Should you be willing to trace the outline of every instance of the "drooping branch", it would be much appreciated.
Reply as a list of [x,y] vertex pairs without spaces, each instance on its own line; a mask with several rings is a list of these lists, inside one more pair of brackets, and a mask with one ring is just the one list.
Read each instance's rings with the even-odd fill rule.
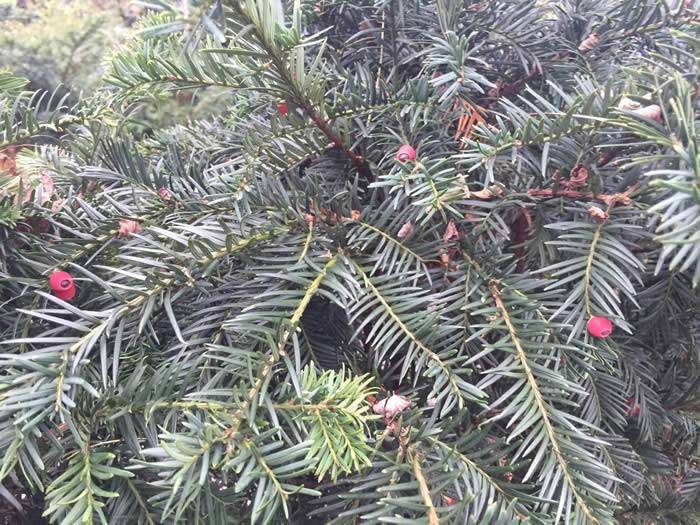
[[397,326],[400,331],[419,349],[426,359],[430,360],[439,370],[446,380],[452,393],[457,398],[459,407],[463,407],[467,399],[460,386],[461,381],[455,375],[446,362],[436,353],[425,345],[420,339],[398,315],[380,291],[360,265],[352,261],[355,269],[362,278],[365,285],[375,297],[379,305],[384,309],[388,316]]

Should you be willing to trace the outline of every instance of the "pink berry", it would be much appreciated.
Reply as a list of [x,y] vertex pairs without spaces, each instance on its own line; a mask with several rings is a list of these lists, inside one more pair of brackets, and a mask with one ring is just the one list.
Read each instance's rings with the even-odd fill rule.
[[166,202],[170,201],[172,197],[171,193],[167,188],[163,187],[162,187],[158,190],[158,194],[162,201]]
[[634,396],[632,396],[627,399],[627,409],[626,411],[628,416],[635,417],[640,416],[641,408],[639,404],[635,402]]
[[589,333],[594,337],[601,338],[606,338],[610,336],[613,330],[613,325],[611,321],[607,318],[602,316],[593,316],[587,323],[587,329]]
[[637,115],[647,119],[653,120],[660,123],[662,122],[662,111],[661,106],[654,104],[647,106],[643,107],[633,110],[632,112]]
[[286,102],[282,101],[277,104],[277,107],[278,111],[281,116],[286,116],[288,113],[288,105]]
[[403,144],[398,150],[396,155],[396,159],[400,162],[413,161],[416,157],[416,152],[414,148],[407,144]]
[[70,273],[63,271],[56,271],[51,273],[49,280],[49,284],[51,289],[58,298],[66,301],[72,299],[76,294],[76,288],[72,277]]

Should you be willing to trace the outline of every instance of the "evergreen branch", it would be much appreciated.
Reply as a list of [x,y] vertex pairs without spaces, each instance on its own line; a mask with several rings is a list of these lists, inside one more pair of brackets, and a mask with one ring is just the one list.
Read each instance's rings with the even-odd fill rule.
[[286,507],[290,494],[286,491],[272,468],[267,463],[264,458],[252,444],[251,442],[244,440],[242,445],[255,456],[258,464],[262,467],[268,479],[271,480],[276,492],[277,492],[283,501],[283,505]]
[[495,491],[505,498],[511,500],[512,496],[506,492],[500,484],[485,470],[477,463],[470,458],[463,454],[455,447],[451,447],[439,439],[432,437],[427,437],[428,441],[434,445],[446,451],[451,456],[455,457],[471,471],[477,472],[482,479]]
[[57,100],[59,89],[52,93],[39,91],[32,93],[23,92],[18,94],[8,91],[3,91],[0,85],[0,121],[3,125],[0,129],[0,150],[12,145],[21,144],[41,134],[58,134],[66,130],[69,125],[80,122],[80,118],[74,114],[78,106],[67,106],[68,93]]
[[100,499],[119,497],[117,493],[104,490],[98,484],[98,480],[109,480],[115,477],[122,478],[129,478],[134,476],[130,472],[114,467],[110,464],[116,456],[110,452],[96,452],[87,443],[81,453],[75,454],[68,463],[68,467],[65,472],[51,482],[47,490],[47,498],[49,504],[43,515],[49,516],[65,525],[76,523],[82,523],[93,524],[96,517],[103,525],[108,523],[102,508],[104,504]]
[[[334,523],[592,524],[694,521],[700,476],[696,466],[699,353],[700,219],[696,10],[681,0],[614,0],[550,3],[534,0],[516,2],[229,0],[174,4],[146,15],[127,45],[113,53],[106,84],[76,106],[48,92],[27,93],[26,81],[0,71],[0,150],[5,194],[0,190],[0,340],[0,495],[15,508],[39,506],[55,524],[98,523]],[[72,271],[77,294],[50,289],[48,272]],[[617,327],[606,340],[585,329],[590,316],[605,316]],[[66,53],[72,55],[91,24],[70,31]]]
[[309,247],[313,238],[313,224],[309,222],[308,226],[308,230],[306,238],[304,244],[303,248],[296,263],[300,263],[306,256],[308,252]]
[[[640,283],[643,266],[636,255],[631,252],[632,241],[643,235],[637,226],[629,223],[627,219],[636,215],[631,209],[617,208],[611,202],[601,215],[606,219],[592,222],[589,218],[545,225],[548,229],[560,232],[555,240],[546,242],[561,252],[573,254],[567,259],[544,267],[536,271],[554,279],[546,289],[566,287],[570,292],[568,298],[550,315],[553,319],[565,313],[565,321],[573,326],[569,340],[582,332],[587,318],[593,315],[605,315],[616,318],[624,329],[631,330],[625,321],[621,305],[622,293],[634,304],[636,291],[633,279]],[[579,216],[590,215],[584,206],[579,205],[571,209],[578,209]],[[624,235],[614,235],[624,231]]]
[[544,401],[540,387],[531,367],[529,359],[522,345],[518,332],[507,308],[502,299],[501,290],[497,281],[492,280],[489,286],[493,300],[507,328],[509,336],[515,350],[517,359],[526,377],[547,436],[547,440],[551,447],[557,463],[561,469],[565,481],[575,500],[575,506],[580,509],[590,523],[600,523],[594,512],[585,501],[579,491],[576,475],[572,472],[560,446],[559,439],[550,418],[549,410]]
[[303,87],[299,85],[283,60],[281,51],[260,26],[260,20],[251,17],[247,11],[237,0],[230,3],[233,10],[251,24],[260,45],[273,65],[283,81],[291,91],[292,99],[306,114],[309,118],[333,144],[343,152],[363,176],[368,177],[369,173],[367,164],[363,157],[352,151],[331,127],[326,119],[321,116],[315,108],[313,103],[304,92]]
[[411,462],[414,474],[419,486],[421,496],[426,509],[427,519],[428,525],[439,525],[439,519],[435,508],[432,501],[432,496],[420,464],[422,459],[417,451],[412,454]]
[[[145,304],[147,301],[178,283],[178,279],[173,277],[164,279],[150,289],[128,300],[124,304],[114,307],[107,318],[91,328],[85,328],[85,333],[62,351],[58,368],[54,373],[56,387],[54,405],[54,411],[58,412],[62,405],[62,398],[65,394],[63,389],[66,382],[70,360],[74,355],[84,352],[86,348],[91,347],[118,321]],[[271,238],[275,234],[275,230],[256,234],[236,242],[199,260],[200,265],[208,265],[226,256],[245,249],[253,243]],[[189,286],[194,286],[194,279],[190,278]],[[3,343],[10,344],[18,341],[9,340]]]
[[[448,498],[443,492],[442,501],[448,505],[449,518],[474,525],[485,523],[491,524],[502,523],[519,523],[523,522],[544,523],[543,516],[533,511],[530,505],[539,503],[538,498],[521,491],[528,488],[524,485],[511,485],[510,481],[501,481],[505,493],[501,493],[484,477],[451,454],[443,455],[431,455],[426,457],[441,466],[444,461],[457,476],[453,485],[456,490],[454,496]],[[459,445],[466,441],[468,449],[464,452],[484,461],[484,466],[493,472],[492,476],[511,478],[518,469],[517,465],[501,467],[510,447],[498,448],[498,440],[489,440],[485,442],[478,436],[484,432],[474,429],[477,438],[458,438]],[[494,511],[500,516],[500,520],[494,519]],[[459,507],[455,515],[453,505]],[[439,483],[439,477],[432,484]]]
[[618,205],[627,206],[635,201],[630,195],[637,187],[630,187],[625,192],[608,194],[604,193],[597,193],[566,189],[542,188],[534,188],[528,189],[526,193],[511,192],[507,193],[499,186],[492,186],[478,191],[469,191],[466,195],[469,199],[488,200],[512,198],[516,199],[522,195],[527,195],[532,197],[555,198],[565,198],[577,200],[598,200],[610,205]]
[[[590,298],[591,276],[596,252],[596,248],[606,221],[608,220],[606,218],[594,231],[589,248],[589,253],[586,259],[585,270],[583,278],[583,299],[584,311],[590,318],[593,314],[590,307]],[[610,205],[605,213],[608,215],[611,207]]]
[[[485,165],[492,172],[495,161],[510,150],[551,143],[566,136],[596,131],[609,124],[606,118],[613,107],[613,98],[608,85],[602,88],[581,82],[579,86],[580,93],[575,97],[566,96],[565,100],[568,106],[565,111],[539,97],[532,89],[528,88],[527,93],[532,99],[522,99],[535,112],[531,113],[506,99],[502,101],[506,113],[517,126],[512,130],[505,129],[493,131],[487,127],[480,127],[480,137],[464,140],[468,147],[459,157],[473,164],[467,171],[471,172]],[[578,112],[585,107],[589,112]],[[561,91],[558,86],[552,85],[556,89]]]
[[619,513],[618,518],[624,523],[644,525],[651,521],[661,523],[665,525],[673,525],[681,523],[685,523],[694,525],[700,522],[700,510],[688,509],[681,509],[660,505],[649,509],[632,510]]
[[359,251],[366,252],[368,245],[378,237],[378,241],[371,252],[377,256],[377,260],[372,270],[371,275],[379,270],[395,272],[403,270],[408,271],[413,270],[412,261],[416,267],[421,268],[428,278],[427,262],[425,258],[416,252],[399,239],[375,224],[362,220],[357,222],[358,229],[364,229],[369,234],[364,234],[360,231],[356,233],[351,230],[348,234],[348,245],[356,246]]
[[424,357],[433,362],[442,377],[443,382],[449,385],[450,390],[460,408],[464,406],[466,401],[478,400],[483,396],[483,392],[462,380],[460,380],[439,355],[425,345],[411,329],[407,325],[395,311],[380,291],[360,265],[356,261],[351,260],[352,265],[362,278],[363,282],[382,307],[386,314],[398,328],[416,348],[420,350]]
[[242,405],[233,414],[234,424],[226,430],[226,435],[232,438],[238,433],[241,425],[246,419],[247,413],[258,395],[262,387],[275,370],[275,366],[286,354],[285,349],[289,338],[297,329],[303,315],[311,300],[315,296],[324,280],[328,274],[338,262],[339,255],[335,254],[326,264],[307,288],[300,302],[294,311],[274,349],[274,353],[267,358],[265,364],[256,378],[252,386],[248,391]]
[[[76,262],[83,257],[93,252],[98,252],[105,247],[105,245],[114,239],[119,232],[119,226],[109,229],[103,234],[96,236],[88,242],[78,247],[71,253],[66,255],[59,260],[50,265],[43,271],[43,275],[48,275],[53,271],[65,268]],[[140,224],[159,223],[165,214],[165,208],[155,213],[149,213],[134,219]]]
[[130,491],[133,495],[138,504],[143,510],[143,515],[145,518],[148,525],[156,525],[156,523],[151,517],[148,507],[131,480],[127,479],[126,482],[128,487]]

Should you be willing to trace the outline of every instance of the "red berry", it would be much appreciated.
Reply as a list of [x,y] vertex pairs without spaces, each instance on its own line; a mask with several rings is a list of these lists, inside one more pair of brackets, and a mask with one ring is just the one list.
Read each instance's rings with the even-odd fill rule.
[[68,272],[62,271],[56,271],[51,273],[49,280],[49,284],[51,289],[57,297],[63,300],[71,300],[76,294],[76,290],[72,276]]
[[613,329],[613,325],[611,321],[607,318],[602,316],[593,316],[587,323],[587,329],[589,333],[594,337],[602,338],[606,338],[611,335]]
[[407,144],[403,144],[398,150],[396,156],[396,160],[403,163],[403,162],[415,160],[416,156],[416,152],[414,148]]
[[278,111],[281,116],[286,116],[288,112],[288,107],[287,103],[283,101],[278,103],[277,106]]

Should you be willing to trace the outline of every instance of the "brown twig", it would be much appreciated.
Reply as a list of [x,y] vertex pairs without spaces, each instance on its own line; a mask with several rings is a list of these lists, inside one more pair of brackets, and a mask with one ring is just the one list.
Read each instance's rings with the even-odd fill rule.
[[608,194],[597,194],[590,192],[585,192],[574,190],[560,189],[555,191],[554,189],[534,189],[528,190],[528,194],[532,196],[547,197],[560,197],[580,199],[594,199],[602,201],[609,205],[621,204],[622,205],[630,205],[632,201],[630,194],[637,189],[637,185],[633,185],[622,193]]
[[613,160],[622,152],[623,148],[618,147],[610,150],[598,160],[597,165],[599,167],[603,167],[609,163]]
[[304,99],[304,104],[300,104],[309,117],[334,145],[341,150],[351,161],[356,168],[361,171],[367,169],[367,164],[364,158],[351,150],[341,139],[325,120],[318,116],[312,107],[306,104]]
[[516,93],[525,86],[526,83],[541,75],[542,71],[539,65],[535,65],[535,67],[525,76],[511,83],[498,88],[481,106],[482,109],[487,110],[501,98],[510,96]]
[[[577,199],[593,199],[602,201],[609,205],[621,204],[626,206],[632,203],[631,193],[638,188],[638,184],[628,187],[623,193],[605,194],[597,194],[592,192],[588,192],[569,189],[537,188],[527,190],[528,196],[551,198],[557,197]],[[468,193],[467,198],[482,200],[491,200],[495,198],[502,198],[506,193],[498,186],[492,186],[481,190]]]

